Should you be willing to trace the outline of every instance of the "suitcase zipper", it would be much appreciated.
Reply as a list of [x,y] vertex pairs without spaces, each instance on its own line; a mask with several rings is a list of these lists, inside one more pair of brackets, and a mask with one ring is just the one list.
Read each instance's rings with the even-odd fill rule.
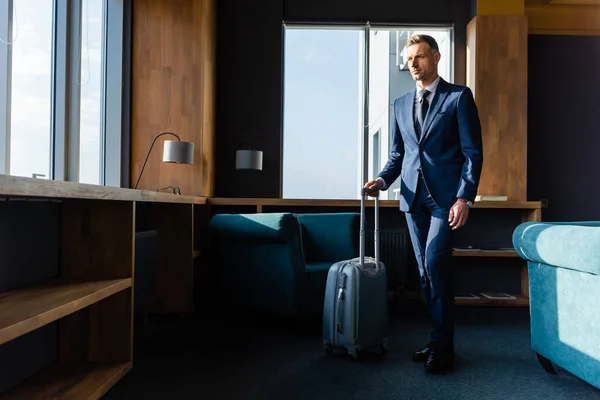
[[336,330],[339,334],[343,333],[342,318],[343,306],[343,302],[345,298],[345,293],[346,279],[347,277],[345,273],[339,274],[338,283],[338,287],[339,287],[337,299],[336,325]]

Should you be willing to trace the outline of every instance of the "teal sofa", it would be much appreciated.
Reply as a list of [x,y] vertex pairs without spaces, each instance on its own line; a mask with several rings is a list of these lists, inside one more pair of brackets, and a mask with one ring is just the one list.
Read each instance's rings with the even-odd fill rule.
[[593,222],[529,222],[518,225],[513,234],[513,244],[520,256],[528,262],[531,330],[531,346],[543,368],[550,373],[556,373],[553,367],[553,363],[594,386],[600,389],[600,221]]
[[209,226],[213,263],[218,270],[219,299],[229,306],[285,316],[304,316],[317,315],[322,312],[326,280],[329,268],[336,262],[358,256],[358,242],[360,213],[330,213],[308,214],[278,213],[259,213],[255,214],[217,214],[212,217]]

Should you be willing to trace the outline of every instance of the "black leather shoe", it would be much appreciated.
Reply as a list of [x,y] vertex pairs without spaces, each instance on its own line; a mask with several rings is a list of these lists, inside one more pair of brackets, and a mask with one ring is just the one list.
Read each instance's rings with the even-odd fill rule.
[[430,345],[427,345],[427,346],[420,350],[412,354],[412,360],[416,362],[422,362],[427,360],[431,351],[431,349]]
[[425,364],[425,371],[432,373],[442,373],[453,369],[454,365],[454,351],[450,350],[431,350]]

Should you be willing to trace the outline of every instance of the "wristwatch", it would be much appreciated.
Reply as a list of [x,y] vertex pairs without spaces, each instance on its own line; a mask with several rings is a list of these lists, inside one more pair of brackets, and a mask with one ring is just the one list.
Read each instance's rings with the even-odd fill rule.
[[473,206],[473,202],[469,200],[459,199],[463,202],[470,208]]

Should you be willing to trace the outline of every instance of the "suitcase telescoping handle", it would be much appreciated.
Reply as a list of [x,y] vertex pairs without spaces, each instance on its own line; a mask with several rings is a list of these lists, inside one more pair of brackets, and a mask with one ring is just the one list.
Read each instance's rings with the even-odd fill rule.
[[[361,208],[360,231],[360,255],[359,253],[361,267],[364,267],[365,249],[365,236],[366,206],[366,198],[367,194],[373,191],[367,188],[361,188]],[[379,234],[379,196],[375,196],[374,225],[374,245],[376,268],[380,269]]]

